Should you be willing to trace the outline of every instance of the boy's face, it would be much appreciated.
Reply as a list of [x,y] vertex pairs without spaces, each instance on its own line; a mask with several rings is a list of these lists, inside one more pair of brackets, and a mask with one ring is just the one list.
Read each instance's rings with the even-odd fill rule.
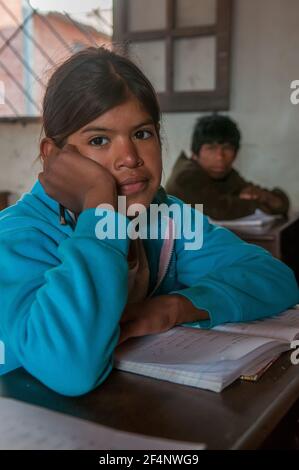
[[111,109],[68,137],[67,143],[75,146],[81,154],[95,161],[107,169],[116,180],[118,195],[126,196],[127,207],[132,204],[138,203],[148,207],[152,200],[160,184],[162,171],[161,148],[156,129],[151,117],[135,97],[130,97],[127,101]]
[[202,145],[198,155],[193,155],[192,159],[193,158],[211,178],[216,179],[222,179],[230,172],[237,153],[234,147],[228,142],[220,144],[216,142],[213,143],[207,143]]

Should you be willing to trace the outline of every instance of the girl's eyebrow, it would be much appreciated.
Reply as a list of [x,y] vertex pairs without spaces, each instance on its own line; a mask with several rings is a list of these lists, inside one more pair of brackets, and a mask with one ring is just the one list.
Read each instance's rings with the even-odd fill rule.
[[[81,134],[91,132],[116,132],[116,130],[114,129],[105,128],[96,126],[85,127],[81,132]],[[133,127],[132,130],[133,130],[137,129],[146,125],[154,125],[154,121],[152,120],[147,120]]]

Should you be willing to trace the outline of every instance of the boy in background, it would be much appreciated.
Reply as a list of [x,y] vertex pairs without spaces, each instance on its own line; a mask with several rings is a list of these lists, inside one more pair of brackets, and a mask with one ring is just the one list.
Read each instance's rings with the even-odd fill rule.
[[192,143],[192,155],[189,159],[183,151],[178,158],[166,186],[166,191],[192,205],[196,204],[203,204],[203,210],[206,215],[217,220],[231,220],[249,215],[259,209],[269,214],[278,214],[287,215],[289,207],[289,201],[287,196],[282,190],[275,188],[271,191],[254,184],[243,179],[233,167],[234,162],[240,149],[241,134],[235,122],[226,116],[218,115],[210,115],[198,119],[193,132]]

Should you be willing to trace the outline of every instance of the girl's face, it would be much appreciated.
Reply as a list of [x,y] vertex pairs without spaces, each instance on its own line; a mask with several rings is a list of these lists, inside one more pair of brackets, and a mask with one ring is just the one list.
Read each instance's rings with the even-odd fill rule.
[[130,204],[138,203],[148,207],[152,200],[160,184],[162,171],[161,150],[159,139],[152,118],[135,97],[130,97],[127,101],[113,108],[68,137],[67,143],[76,146],[81,154],[95,161],[107,169],[116,180],[118,194],[127,197],[127,208]]

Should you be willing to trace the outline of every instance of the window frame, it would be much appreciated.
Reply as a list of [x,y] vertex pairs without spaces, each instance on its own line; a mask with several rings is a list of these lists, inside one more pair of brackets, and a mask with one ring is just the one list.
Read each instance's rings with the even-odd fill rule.
[[[165,40],[166,44],[166,92],[157,92],[162,112],[226,111],[230,108],[230,83],[232,20],[233,12],[233,0],[216,0],[216,24],[204,26],[175,27],[176,0],[166,0],[167,16],[167,25],[165,29],[133,32],[128,31],[129,0],[113,0],[113,42],[121,45],[125,53],[128,53],[128,44],[140,41]],[[216,36],[216,61],[215,78],[216,86],[215,90],[201,91],[177,91],[173,90],[174,80],[174,43],[176,39],[205,37]]]

